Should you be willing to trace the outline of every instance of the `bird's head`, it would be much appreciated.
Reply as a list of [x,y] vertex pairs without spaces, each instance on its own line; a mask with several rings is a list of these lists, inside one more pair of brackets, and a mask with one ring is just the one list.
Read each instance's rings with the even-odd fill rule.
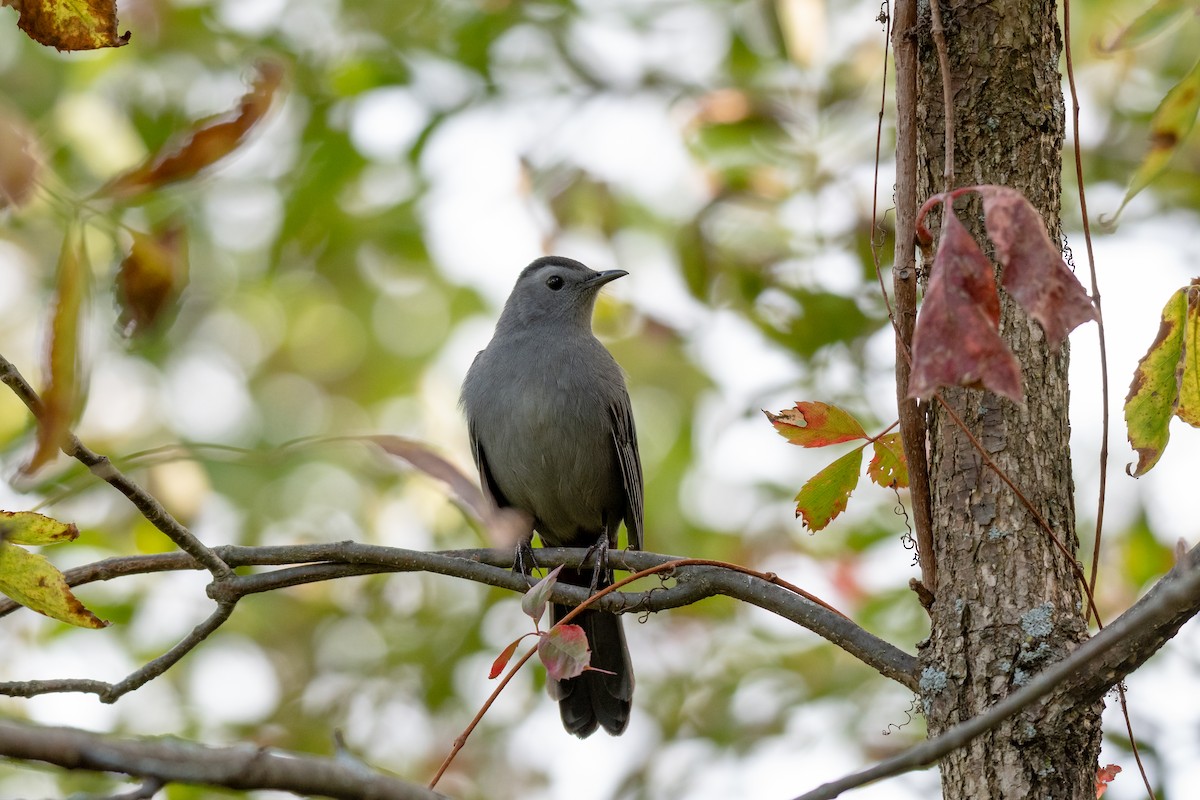
[[590,332],[591,316],[596,296],[603,285],[628,274],[624,270],[595,271],[574,260],[558,256],[546,256],[535,260],[521,272],[505,306],[498,327],[513,328],[528,327],[536,324],[574,326]]

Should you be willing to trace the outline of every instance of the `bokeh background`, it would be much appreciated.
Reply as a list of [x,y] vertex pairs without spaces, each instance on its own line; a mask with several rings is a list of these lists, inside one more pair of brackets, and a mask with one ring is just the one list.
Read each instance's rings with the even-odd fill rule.
[[[83,217],[93,282],[82,357],[90,387],[77,432],[94,449],[113,456],[210,545],[356,541],[429,550],[486,544],[439,484],[361,445],[311,438],[390,432],[420,439],[467,469],[470,461],[457,387],[523,264],[548,251],[631,272],[601,297],[595,327],[628,373],[647,480],[647,548],[660,552],[729,560],[781,573],[911,653],[926,631],[925,615],[906,584],[916,573],[897,496],[862,481],[847,514],[815,536],[794,520],[794,492],[834,455],[790,447],[760,414],[804,399],[840,403],[880,430],[895,418],[892,340],[875,277],[872,246],[890,263],[893,120],[887,107],[878,180],[873,176],[885,43],[879,3],[808,0],[651,0],[372,2],[357,0],[136,0],[120,7],[124,49],[63,55],[26,40],[11,9],[0,10],[0,113],[33,126],[49,166],[34,204],[0,217],[0,351],[40,386],[55,266],[67,219]],[[562,732],[539,668],[528,668],[485,719],[439,788],[456,797],[707,798],[791,796],[920,740],[924,730],[910,693],[792,624],[724,599],[627,623],[638,679],[635,716],[625,736],[577,741]],[[111,707],[79,694],[0,701],[0,714],[126,734],[174,734],[213,743],[248,741],[329,754],[335,727],[363,760],[424,783],[489,691],[488,664],[528,623],[511,594],[452,579],[411,574],[360,578],[250,597],[223,629],[173,670]],[[1151,476],[1130,480],[1119,403],[1169,294],[1199,270],[1200,148],[1192,137],[1162,179],[1096,240],[1113,379],[1110,481],[1099,604],[1112,618],[1168,567],[1176,539],[1196,541],[1197,432],[1180,428]],[[1132,0],[1097,0],[1075,8],[1073,36],[1083,111],[1081,141],[1093,215],[1112,214],[1146,148],[1149,119],[1161,98],[1194,64],[1200,21],[1187,19],[1143,48],[1104,54],[1098,47],[1144,8]],[[136,577],[80,589],[81,598],[113,627],[78,631],[23,611],[0,620],[0,681],[70,676],[116,680],[168,647],[210,611],[201,574]],[[120,496],[62,459],[31,478],[17,475],[32,446],[28,413],[9,393],[0,393],[1,508],[35,507],[83,528],[80,542],[46,553],[61,567],[169,546]],[[261,57],[283,61],[289,73],[275,107],[240,150],[200,177],[117,207],[81,199],[197,119],[234,108]],[[1129,683],[1132,719],[1160,797],[1185,798],[1200,779],[1200,638],[1193,623]],[[178,218],[187,228],[191,275],[177,309],[132,342],[119,334],[112,286],[130,234]],[[1096,508],[1102,403],[1094,326],[1075,333],[1072,402],[1079,523],[1089,542]],[[0,797],[115,791],[111,779],[0,764]],[[1107,797],[1143,797],[1120,719],[1109,711],[1104,760],[1125,767]],[[935,771],[859,791],[861,798],[927,797],[938,790]],[[1086,271],[1072,168],[1066,168],[1064,224],[1076,268]],[[172,785],[168,798],[206,797],[210,791]]]

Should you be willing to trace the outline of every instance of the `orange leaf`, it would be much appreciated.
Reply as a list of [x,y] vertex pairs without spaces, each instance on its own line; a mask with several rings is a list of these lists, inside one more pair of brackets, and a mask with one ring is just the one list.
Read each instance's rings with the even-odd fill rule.
[[130,253],[122,262],[118,275],[119,300],[121,307],[119,322],[123,333],[128,336],[140,334],[153,325],[178,293],[187,276],[187,250],[185,232],[181,224],[175,222],[149,235],[134,230]]
[[248,133],[265,115],[283,78],[283,67],[278,61],[264,60],[257,65],[258,75],[250,91],[244,95],[236,112],[231,116],[212,117],[196,123],[185,139],[174,139],[140,165],[114,178],[97,192],[97,196],[123,199],[189,178],[233,152],[243,141]]
[[88,271],[81,233],[72,225],[67,230],[58,266],[56,300],[47,360],[49,365],[49,385],[42,397],[42,408],[38,418],[37,449],[23,472],[30,474],[53,459],[64,443],[74,415],[80,404],[80,392],[78,380],[78,342],[83,303],[87,287]]
[[860,423],[850,414],[837,406],[816,402],[797,402],[794,409],[786,409],[777,414],[763,411],[779,433],[792,443],[805,447],[820,447],[865,438],[866,434]]

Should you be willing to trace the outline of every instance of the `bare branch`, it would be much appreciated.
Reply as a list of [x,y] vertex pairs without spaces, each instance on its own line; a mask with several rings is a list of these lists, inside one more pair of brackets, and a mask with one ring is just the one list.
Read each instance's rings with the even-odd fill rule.
[[10,758],[40,761],[68,769],[118,773],[163,783],[185,783],[245,791],[271,789],[303,795],[355,800],[438,800],[442,796],[423,787],[377,773],[361,763],[289,753],[250,746],[208,747],[172,739],[121,739],[67,727],[50,727],[0,720],[0,754]]
[[1057,695],[1050,705],[1071,707],[1073,698],[1081,704],[1093,701],[1142,663],[1178,631],[1182,624],[1200,612],[1200,545],[1197,545],[1136,604],[1066,658],[1047,667],[1022,688],[991,707],[988,711],[955,726],[936,738],[926,741],[872,767],[827,784],[801,796],[795,800],[829,800],[850,789],[934,764],[944,756],[997,726],[1003,721],[1051,694]]

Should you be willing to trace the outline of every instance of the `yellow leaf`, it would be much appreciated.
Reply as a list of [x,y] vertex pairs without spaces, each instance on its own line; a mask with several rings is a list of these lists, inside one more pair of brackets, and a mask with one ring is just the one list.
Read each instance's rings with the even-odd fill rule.
[[68,3],[61,0],[22,0],[15,5],[19,11],[18,27],[32,39],[41,44],[54,47],[60,51],[73,51],[122,46],[128,43],[131,33],[117,34],[116,0],[74,0]]
[[1136,469],[1129,473],[1135,477],[1145,474],[1160,458],[1169,438],[1169,424],[1178,407],[1184,357],[1184,333],[1188,302],[1187,295],[1189,290],[1185,288],[1174,293],[1163,309],[1160,328],[1154,342],[1138,364],[1126,399],[1124,411],[1128,438],[1139,458]]
[[74,524],[64,523],[49,517],[31,511],[19,512],[0,511],[0,540],[16,544],[35,545],[48,545],[72,541],[78,537],[78,530]]
[[73,595],[62,573],[41,555],[31,553],[16,545],[0,542],[0,591],[16,602],[42,614],[79,627],[96,628],[106,627],[109,623],[98,618]]

